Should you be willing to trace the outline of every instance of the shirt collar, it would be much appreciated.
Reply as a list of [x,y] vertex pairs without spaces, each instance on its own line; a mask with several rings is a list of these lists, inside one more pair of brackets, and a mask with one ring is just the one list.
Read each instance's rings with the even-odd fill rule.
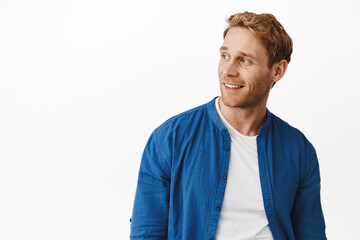
[[[216,111],[215,100],[215,99],[219,97],[218,95],[217,97],[215,97],[208,103],[207,104],[207,111],[210,118],[215,125],[220,131],[224,129],[227,129],[225,125],[223,124]],[[271,119],[272,113],[266,107],[266,113],[267,117],[266,118],[266,122],[260,127],[259,131],[258,136],[261,136],[265,134],[267,130],[271,125]]]

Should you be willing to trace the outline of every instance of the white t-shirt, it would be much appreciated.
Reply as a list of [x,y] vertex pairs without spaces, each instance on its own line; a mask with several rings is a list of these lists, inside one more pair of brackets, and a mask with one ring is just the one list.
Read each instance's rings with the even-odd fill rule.
[[216,234],[216,240],[248,240],[252,239],[261,240],[273,240],[264,208],[260,182],[257,151],[256,136],[247,136],[240,133],[229,124],[221,114],[217,97],[215,102],[216,106],[216,110],[221,120],[228,130],[231,138],[231,145],[230,160],[226,188],[221,212]]

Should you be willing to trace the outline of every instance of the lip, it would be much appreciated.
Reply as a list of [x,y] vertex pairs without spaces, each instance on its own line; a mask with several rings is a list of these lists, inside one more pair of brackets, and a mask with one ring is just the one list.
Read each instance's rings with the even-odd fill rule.
[[[243,88],[245,87],[242,85],[227,83],[223,82],[224,88],[228,91],[238,91],[242,89]],[[227,86],[226,87],[226,83],[227,85],[240,86],[237,88],[231,88]]]

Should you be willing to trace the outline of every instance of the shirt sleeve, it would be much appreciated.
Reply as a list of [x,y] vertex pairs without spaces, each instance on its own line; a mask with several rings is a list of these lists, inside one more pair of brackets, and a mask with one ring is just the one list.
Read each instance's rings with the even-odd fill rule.
[[[159,144],[156,140],[156,133],[154,132],[150,137],[146,145],[141,161],[136,192],[135,197],[131,222],[131,227],[130,239],[143,239],[154,240],[167,239],[168,216],[169,208],[170,180],[170,159],[166,158],[160,148]],[[161,146],[163,149],[165,146]]]
[[326,240],[325,227],[325,223],[320,200],[320,178],[319,165],[315,149],[306,139],[306,155],[304,175],[300,181],[296,194],[294,204],[291,213],[291,219],[296,240]]

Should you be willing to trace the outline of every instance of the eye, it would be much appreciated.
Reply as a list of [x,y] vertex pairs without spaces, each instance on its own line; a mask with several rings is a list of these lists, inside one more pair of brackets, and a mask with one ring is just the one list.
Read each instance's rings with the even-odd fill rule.
[[249,64],[249,63],[248,59],[244,58],[241,58],[240,61],[245,64]]
[[225,60],[226,60],[230,57],[228,55],[222,54],[221,53],[221,58]]

